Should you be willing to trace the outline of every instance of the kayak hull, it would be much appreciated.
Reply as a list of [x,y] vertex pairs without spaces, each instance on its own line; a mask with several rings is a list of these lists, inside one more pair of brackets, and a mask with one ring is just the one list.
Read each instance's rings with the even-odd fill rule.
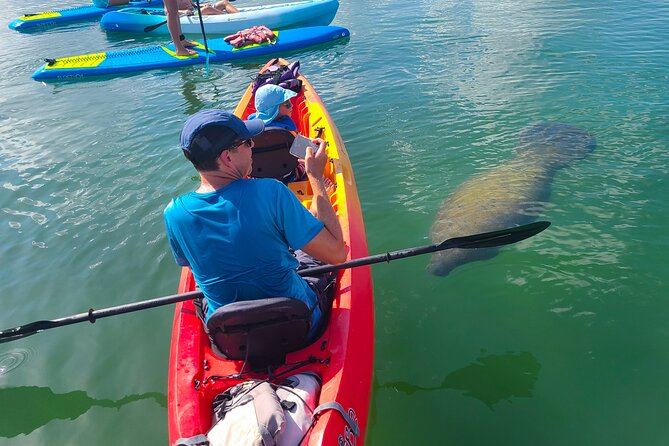
[[133,1],[126,5],[103,8],[99,8],[92,5],[83,6],[53,11],[47,11],[39,13],[22,15],[8,24],[8,28],[18,31],[35,31],[63,24],[70,22],[83,20],[102,16],[110,11],[114,11],[129,7],[135,7],[139,8],[150,7],[160,7],[164,4],[162,0],[148,0],[144,1]]
[[[240,12],[235,14],[203,15],[202,20],[206,34],[232,34],[243,29],[258,25],[263,25],[271,29],[286,29],[291,28],[329,25],[334,18],[339,6],[338,0],[308,0],[290,3],[239,8]],[[105,14],[101,21],[101,27],[106,31],[165,35],[169,34],[163,8],[125,8]],[[182,34],[201,34],[199,15],[180,17]]]
[[[286,357],[285,365],[276,370],[276,375],[288,369],[288,365],[314,359],[293,372],[312,372],[319,375],[323,384],[317,404],[338,402],[358,427],[360,433],[356,435],[337,411],[324,411],[302,445],[362,444],[368,421],[372,381],[373,359],[373,296],[370,266],[365,266],[339,271],[334,301],[327,328],[313,344]],[[244,361],[227,360],[213,353],[201,322],[195,313],[192,301],[176,303],[168,375],[168,424],[170,445],[178,439],[207,433],[212,423],[211,405],[215,396],[245,379],[266,379],[267,375],[246,373],[242,379],[234,375],[242,371]],[[300,133],[313,139],[323,127],[322,137],[328,142],[328,154],[332,161],[326,170],[326,176],[337,186],[329,195],[342,227],[346,244],[350,248],[349,259],[368,255],[360,203],[350,161],[340,135],[322,102],[306,79],[301,75],[303,90],[294,98],[293,117]],[[254,110],[250,86],[234,113],[244,119]],[[189,268],[183,268],[178,293],[192,291],[197,287]],[[307,207],[310,201],[308,182],[288,184]]]
[[[94,53],[54,59],[48,61],[32,75],[33,79],[43,81],[82,79],[90,76],[115,75],[161,68],[172,68],[205,63],[207,58],[204,46],[201,42],[195,42],[198,54],[193,56],[177,56],[173,44],[162,46],[152,46],[108,52]],[[271,43],[235,48],[221,38],[208,40],[209,62],[225,62],[295,50],[310,46],[342,40],[350,36],[348,29],[332,26],[323,26],[276,31],[277,39]]]

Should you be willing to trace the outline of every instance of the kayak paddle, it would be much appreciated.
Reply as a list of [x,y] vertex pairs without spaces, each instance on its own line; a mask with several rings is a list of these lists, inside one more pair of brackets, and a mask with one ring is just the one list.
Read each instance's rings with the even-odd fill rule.
[[[448,239],[442,243],[389,252],[356,259],[336,265],[325,265],[301,270],[297,273],[302,276],[308,276],[333,271],[395,260],[453,248],[468,249],[495,247],[514,243],[536,235],[548,227],[551,223],[544,220],[525,225],[502,230]],[[36,321],[28,324],[0,331],[0,343],[8,342],[32,335],[45,330],[87,321],[93,323],[98,319],[166,305],[174,303],[203,297],[202,291],[196,290],[191,292],[161,297],[134,303],[97,310],[91,309],[87,312],[57,319]]]
[[[153,25],[148,26],[144,28],[144,32],[150,32],[158,28],[163,25],[165,25],[168,21],[169,20],[165,20],[161,22]],[[179,14],[178,17],[180,18],[185,16],[185,14]]]
[[[148,26],[144,28],[144,32],[150,32],[154,30],[167,23],[167,20],[165,20],[161,22],[160,23]],[[181,15],[178,16],[181,17]]]

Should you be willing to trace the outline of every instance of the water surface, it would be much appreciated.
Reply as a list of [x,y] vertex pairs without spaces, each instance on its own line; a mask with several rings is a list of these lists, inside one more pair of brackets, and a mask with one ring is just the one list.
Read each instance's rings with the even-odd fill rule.
[[[412,258],[374,267],[376,310],[375,386],[367,443],[373,445],[428,444],[468,445],[667,444],[669,387],[667,252],[669,145],[669,52],[667,45],[669,6],[663,1],[424,1],[343,1],[334,23],[352,31],[350,43],[293,53],[330,110],[352,157],[372,253],[429,243],[429,230],[441,201],[468,178],[511,160],[523,127],[548,120],[582,127],[597,138],[598,146],[587,158],[557,173],[540,217],[554,224],[539,236],[503,249],[494,259],[462,265],[446,277],[431,276],[425,269],[429,258]],[[179,272],[167,248],[161,214],[169,198],[195,188],[194,171],[177,150],[179,128],[188,115],[207,107],[233,108],[263,60],[212,66],[208,77],[203,67],[150,72],[118,78],[44,85],[29,78],[42,59],[161,42],[154,39],[104,35],[95,20],[38,33],[20,34],[0,26],[0,199],[2,328],[173,293]],[[162,308],[49,331],[12,343],[0,344],[0,403],[4,406],[28,402],[36,406],[33,415],[0,417],[0,445],[94,444],[101,445],[167,444],[165,395],[172,308]],[[23,13],[80,4],[74,0],[33,3],[6,0],[0,13],[1,24]]]

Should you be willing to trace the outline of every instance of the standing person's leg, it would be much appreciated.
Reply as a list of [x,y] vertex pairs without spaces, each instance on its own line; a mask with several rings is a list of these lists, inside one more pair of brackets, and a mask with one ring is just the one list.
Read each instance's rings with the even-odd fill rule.
[[178,9],[177,0],[164,0],[164,4],[167,17],[167,26],[175,46],[176,54],[180,56],[185,56],[197,54],[197,52],[186,48],[180,38],[181,32]]

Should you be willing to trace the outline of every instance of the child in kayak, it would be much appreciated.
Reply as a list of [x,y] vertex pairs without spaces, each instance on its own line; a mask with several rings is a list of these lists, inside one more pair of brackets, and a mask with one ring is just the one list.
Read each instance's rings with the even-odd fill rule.
[[[255,101],[256,113],[249,115],[248,119],[261,119],[265,124],[265,128],[277,127],[286,129],[296,134],[297,129],[296,125],[290,116],[292,112],[292,106],[291,99],[297,95],[294,91],[272,84],[268,84],[260,87],[255,94]],[[295,181],[302,181],[307,178],[305,169],[304,160],[299,159],[297,167],[285,177],[281,180],[286,184]]]
[[249,119],[257,118],[263,120],[266,127],[281,127],[293,132],[298,129],[290,116],[292,113],[292,106],[291,99],[297,95],[294,91],[272,84],[260,86],[255,94],[255,103],[256,113],[249,116]]

